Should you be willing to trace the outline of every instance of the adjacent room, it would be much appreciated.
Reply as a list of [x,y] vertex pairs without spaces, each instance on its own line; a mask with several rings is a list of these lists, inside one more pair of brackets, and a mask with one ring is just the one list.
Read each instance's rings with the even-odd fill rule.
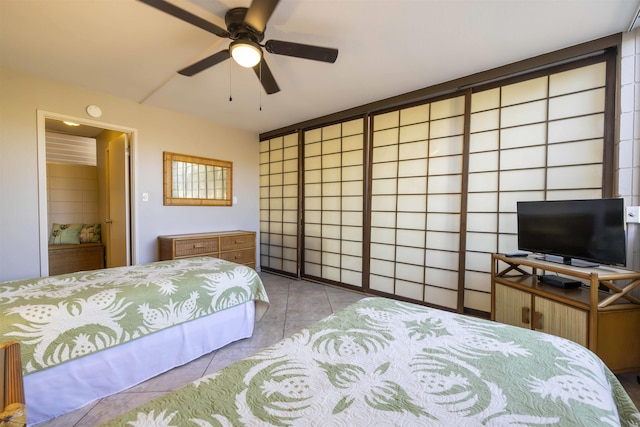
[[[519,421],[548,425],[588,424],[590,420],[625,425],[640,424],[640,85],[640,2],[636,0],[491,1],[487,0],[320,0],[0,0],[0,343],[12,348],[8,362],[21,367],[24,392],[11,395],[32,425],[96,425],[121,415],[112,425],[197,419],[206,422],[293,424],[318,419],[339,424],[368,419],[398,425]],[[551,386],[565,374],[590,391],[578,399]],[[207,403],[241,376],[246,379],[213,416]],[[192,412],[158,413],[185,398],[204,403]],[[535,354],[542,363],[520,373],[521,357]],[[548,409],[530,413],[534,398],[521,396],[549,399]],[[528,377],[551,366],[546,377]],[[329,387],[325,401],[313,398]],[[505,408],[495,409],[502,392]]]

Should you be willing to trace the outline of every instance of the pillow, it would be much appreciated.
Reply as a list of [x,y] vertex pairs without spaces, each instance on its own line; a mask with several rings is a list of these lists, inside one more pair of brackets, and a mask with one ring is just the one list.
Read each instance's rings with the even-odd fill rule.
[[83,224],[79,234],[79,239],[80,243],[101,243],[101,226],[100,222],[95,224]]
[[49,243],[54,245],[59,244],[79,244],[80,242],[79,237],[80,231],[83,225],[81,224],[60,224],[54,223],[52,229],[50,238]]

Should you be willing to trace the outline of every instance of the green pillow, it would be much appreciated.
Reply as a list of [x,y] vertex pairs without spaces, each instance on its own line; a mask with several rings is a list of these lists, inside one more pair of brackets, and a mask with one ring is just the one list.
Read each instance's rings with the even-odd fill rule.
[[79,235],[83,225],[81,224],[60,224],[54,223],[52,229],[49,244],[55,245],[58,244],[79,244],[80,242]]
[[101,226],[100,222],[95,224],[83,224],[81,231],[80,229],[79,237],[80,243],[101,243]]

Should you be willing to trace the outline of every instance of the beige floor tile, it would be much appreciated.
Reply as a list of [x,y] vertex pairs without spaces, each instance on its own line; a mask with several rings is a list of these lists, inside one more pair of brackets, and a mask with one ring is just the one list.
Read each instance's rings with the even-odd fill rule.
[[123,392],[103,399],[90,410],[74,427],[94,427],[101,423],[108,421],[151,400],[164,394],[163,392],[151,392],[139,393]]

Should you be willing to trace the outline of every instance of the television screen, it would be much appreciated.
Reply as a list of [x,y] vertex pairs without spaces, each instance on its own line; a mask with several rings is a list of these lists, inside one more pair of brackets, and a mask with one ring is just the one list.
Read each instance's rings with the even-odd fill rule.
[[517,203],[518,249],[536,253],[560,256],[565,264],[570,264],[572,259],[584,260],[603,264],[626,265],[626,241],[624,223],[624,199],[592,199],[590,200],[533,201]]

